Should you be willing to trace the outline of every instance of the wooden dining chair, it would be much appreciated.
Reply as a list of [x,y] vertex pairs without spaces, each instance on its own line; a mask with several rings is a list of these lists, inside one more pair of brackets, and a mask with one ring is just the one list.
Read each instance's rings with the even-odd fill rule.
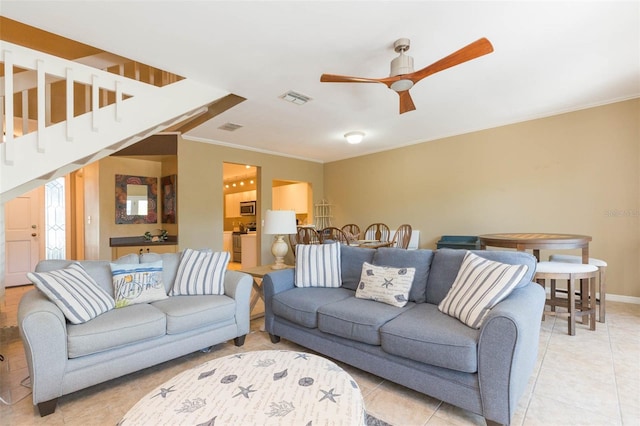
[[326,227],[319,233],[322,239],[322,242],[329,240],[337,241],[343,244],[349,244],[349,239],[345,232],[341,229],[336,227]]
[[320,235],[314,228],[298,226],[296,234],[289,234],[289,241],[293,255],[296,253],[295,248],[297,244],[319,244],[323,241]]
[[360,239],[360,234],[361,230],[357,224],[347,224],[342,227],[341,230],[347,234],[347,237],[351,236],[356,240]]
[[389,227],[383,223],[375,223],[368,226],[365,231],[364,236],[365,240],[373,240],[385,242],[389,241],[390,231]]
[[294,235],[296,239],[296,244],[321,244],[322,240],[319,234],[315,229],[316,228],[299,226],[297,229],[297,233]]
[[407,224],[401,224],[397,229],[394,235],[391,246],[392,247],[407,249],[409,245],[411,239],[412,229],[411,225]]

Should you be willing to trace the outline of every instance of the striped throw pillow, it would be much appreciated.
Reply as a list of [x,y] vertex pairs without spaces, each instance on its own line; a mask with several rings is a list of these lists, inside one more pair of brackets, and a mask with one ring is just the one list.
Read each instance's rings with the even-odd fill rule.
[[342,282],[341,273],[340,250],[340,243],[335,243],[327,244],[309,244],[311,245],[300,244],[296,245],[295,287],[331,287],[336,288],[341,286]]
[[64,269],[46,272],[30,272],[26,275],[35,285],[41,291],[54,303],[59,307],[68,321],[74,324],[80,324],[88,321],[114,308],[115,302],[112,296],[102,289],[80,264],[73,263]]
[[528,267],[524,265],[510,265],[485,259],[468,251],[464,258],[455,280],[447,295],[438,306],[439,310],[444,313],[457,318],[469,327],[479,329],[485,317],[491,308],[509,295],[527,271]]
[[229,252],[214,252],[207,250],[200,250],[186,249],[182,254],[173,286],[171,291],[171,295],[220,295],[224,294],[224,280],[225,274],[230,258]]

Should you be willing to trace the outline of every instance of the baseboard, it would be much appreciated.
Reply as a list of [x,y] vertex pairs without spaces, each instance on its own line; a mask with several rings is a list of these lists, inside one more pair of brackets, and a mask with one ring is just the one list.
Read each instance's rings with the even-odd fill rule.
[[607,293],[606,296],[606,300],[608,301],[625,303],[636,304],[640,304],[640,297],[629,296],[612,294]]

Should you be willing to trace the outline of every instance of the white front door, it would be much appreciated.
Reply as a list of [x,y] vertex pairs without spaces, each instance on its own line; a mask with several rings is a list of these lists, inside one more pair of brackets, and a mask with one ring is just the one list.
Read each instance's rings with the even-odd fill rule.
[[44,234],[40,217],[43,210],[42,204],[44,187],[41,187],[5,203],[5,251],[6,255],[5,274],[5,283],[6,287],[28,284],[28,280],[25,273],[33,271],[40,258],[40,243],[44,244]]

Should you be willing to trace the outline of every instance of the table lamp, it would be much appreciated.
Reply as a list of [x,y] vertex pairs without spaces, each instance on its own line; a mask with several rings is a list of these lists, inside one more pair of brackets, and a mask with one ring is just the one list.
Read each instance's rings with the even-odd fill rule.
[[276,235],[275,240],[272,246],[271,251],[275,258],[275,264],[270,267],[273,269],[284,269],[286,266],[284,262],[284,257],[287,253],[288,249],[288,245],[284,240],[284,235],[297,233],[295,211],[287,210],[266,210],[264,222],[264,234]]

